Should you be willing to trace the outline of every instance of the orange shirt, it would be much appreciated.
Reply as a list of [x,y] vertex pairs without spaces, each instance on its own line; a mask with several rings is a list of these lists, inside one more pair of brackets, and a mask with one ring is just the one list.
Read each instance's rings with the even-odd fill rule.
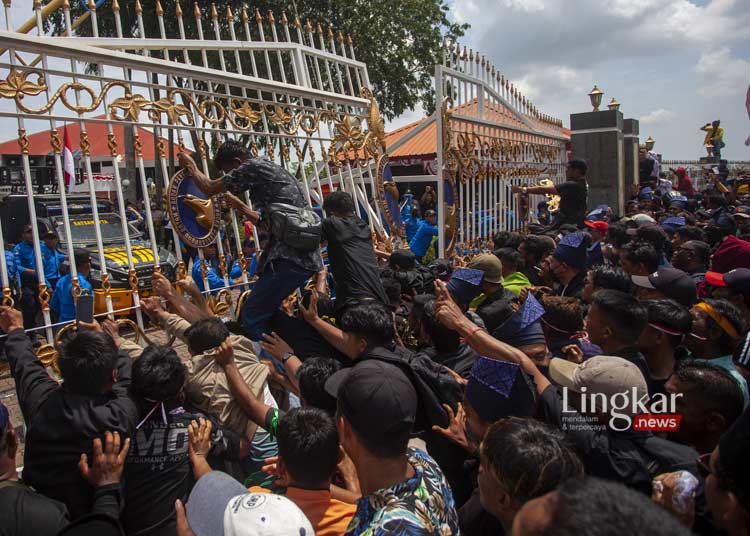
[[[356,505],[343,502],[332,498],[329,490],[308,490],[300,488],[290,487],[286,490],[285,496],[299,507],[307,517],[314,529],[316,536],[341,536],[345,534],[349,524],[356,510]],[[252,487],[248,491],[258,493],[271,493],[267,489],[259,487]]]

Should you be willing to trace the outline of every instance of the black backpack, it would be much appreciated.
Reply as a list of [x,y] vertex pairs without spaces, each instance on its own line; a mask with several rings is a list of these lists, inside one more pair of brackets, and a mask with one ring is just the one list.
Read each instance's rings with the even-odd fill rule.
[[322,221],[318,214],[308,207],[302,207],[281,203],[274,203],[267,206],[266,213],[269,230],[275,238],[293,248],[306,252],[312,252],[319,248],[322,235]]

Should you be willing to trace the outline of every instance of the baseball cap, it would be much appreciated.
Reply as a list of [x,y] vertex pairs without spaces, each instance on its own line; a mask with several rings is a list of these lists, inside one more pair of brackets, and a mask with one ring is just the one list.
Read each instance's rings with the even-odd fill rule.
[[[579,364],[560,358],[553,358],[550,363],[549,372],[553,381],[559,385],[580,393],[585,386],[587,395],[603,393],[608,399],[615,394],[628,392],[629,396],[635,387],[638,398],[649,395],[646,381],[637,365],[620,357],[599,355],[591,358]],[[631,407],[621,410],[625,412],[632,408],[632,404],[628,404]]]
[[746,268],[737,268],[726,273],[722,274],[718,272],[706,272],[705,279],[709,285],[721,287],[727,287],[734,292],[742,294],[750,294],[750,269]]
[[502,263],[498,257],[493,254],[487,253],[478,255],[471,259],[468,265],[468,268],[478,270],[484,273],[484,281],[494,284],[500,284],[503,282],[502,271]]
[[630,277],[636,286],[653,289],[657,290],[669,298],[673,299],[688,307],[692,306],[697,298],[697,292],[695,283],[691,276],[685,272],[670,266],[661,266],[653,273],[647,276],[640,276],[634,275]]
[[338,399],[338,408],[359,435],[367,438],[371,443],[379,444],[387,437],[389,445],[395,438],[408,439],[415,424],[418,403],[416,391],[410,380],[403,371],[394,365],[375,359],[368,359],[357,363],[354,367],[341,370],[332,375],[325,383],[326,392]]
[[591,221],[587,220],[583,223],[588,227],[594,229],[602,233],[606,233],[608,229],[608,223],[604,221]]
[[725,273],[733,269],[741,267],[750,268],[750,243],[740,239],[733,235],[729,235],[723,240],[719,246],[714,252],[711,258],[711,269],[716,272]]
[[644,225],[656,223],[655,219],[647,214],[639,213],[631,217],[631,220],[636,223],[639,227]]
[[741,205],[736,207],[734,213],[732,214],[734,217],[738,217],[743,219],[747,219],[750,218],[750,206]]
[[196,536],[286,536],[291,534],[303,536],[314,536],[314,531],[309,521],[298,507],[288,499],[280,495],[265,493],[248,493],[245,487],[229,475],[218,471],[212,471],[198,480],[189,497],[186,509],[188,523]]

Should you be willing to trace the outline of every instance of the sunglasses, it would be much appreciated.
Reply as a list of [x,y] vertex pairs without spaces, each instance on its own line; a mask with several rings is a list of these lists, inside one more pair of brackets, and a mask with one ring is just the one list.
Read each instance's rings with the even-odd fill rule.
[[711,453],[707,453],[699,456],[696,460],[696,464],[699,475],[704,479],[708,478],[708,477],[712,472],[710,466],[710,461]]

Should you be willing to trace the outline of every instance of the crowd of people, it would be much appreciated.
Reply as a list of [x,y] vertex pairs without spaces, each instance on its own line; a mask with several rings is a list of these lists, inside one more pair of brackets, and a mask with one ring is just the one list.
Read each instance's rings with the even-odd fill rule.
[[[218,149],[214,162],[226,175],[211,181],[187,155],[180,161],[207,195],[223,193],[231,206],[268,234],[257,256],[257,280],[236,322],[213,316],[201,278],[187,277],[176,285],[154,273],[153,295],[140,301],[153,326],[184,343],[187,353],[160,344],[143,347],[119,335],[116,323],[105,318],[67,333],[58,351],[59,383],[37,359],[19,310],[0,307],[0,326],[26,427],[22,473],[15,464],[20,443],[6,407],[0,403],[0,535],[108,534],[201,536],[300,535],[619,535],[748,534],[750,530],[750,473],[743,450],[750,449],[747,377],[750,372],[750,241],[748,176],[686,196],[677,188],[661,193],[645,180],[623,214],[608,206],[587,207],[586,162],[570,161],[566,182],[554,187],[521,188],[519,193],[560,195],[560,210],[525,232],[497,232],[491,250],[466,259],[425,259],[433,234],[432,211],[413,229],[412,248],[388,252],[374,242],[349,193],[337,190],[325,198],[320,226],[307,217],[299,181],[271,162],[252,158],[245,147],[229,141]],[[280,231],[273,223],[280,212],[286,219]],[[239,200],[248,191],[253,211]]]

